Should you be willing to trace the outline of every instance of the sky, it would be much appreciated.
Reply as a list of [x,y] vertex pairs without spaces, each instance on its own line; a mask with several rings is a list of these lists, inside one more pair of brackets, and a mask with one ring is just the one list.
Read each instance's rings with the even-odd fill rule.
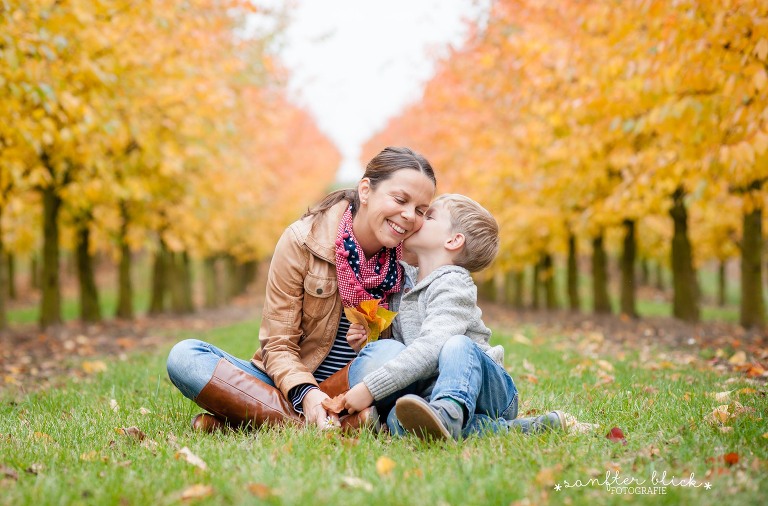
[[487,10],[487,0],[296,0],[296,6],[292,13],[281,54],[281,59],[290,72],[289,91],[294,102],[307,108],[314,116],[320,129],[337,145],[343,159],[337,178],[341,182],[355,181],[361,177],[360,151],[365,141],[386,125],[387,120],[420,98],[424,85],[434,73],[436,56],[445,55],[449,46],[460,47],[468,33],[467,20],[475,20]]

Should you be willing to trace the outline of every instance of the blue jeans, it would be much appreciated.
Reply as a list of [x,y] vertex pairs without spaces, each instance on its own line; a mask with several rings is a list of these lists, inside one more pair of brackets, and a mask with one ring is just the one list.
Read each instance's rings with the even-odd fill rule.
[[[248,360],[239,359],[209,343],[194,339],[188,339],[178,343],[171,349],[167,362],[167,369],[170,380],[188,399],[195,400],[205,385],[209,382],[220,359],[224,358],[237,367],[271,386],[275,386],[273,381],[267,374],[256,367]],[[360,382],[365,376],[396,356],[405,347],[402,343],[389,339],[369,343],[352,362],[349,371],[349,382],[351,387]],[[392,396],[377,403],[377,407],[389,408],[397,397]]]
[[[518,409],[518,392],[512,379],[503,367],[496,363],[472,341],[467,336],[459,335],[450,338],[444,345],[440,353],[438,366],[439,372],[428,400],[451,399],[463,405],[465,410],[465,416],[462,437],[487,432],[507,431],[516,417]],[[392,435],[402,435],[404,431],[397,418],[393,409],[388,416],[387,424]]]

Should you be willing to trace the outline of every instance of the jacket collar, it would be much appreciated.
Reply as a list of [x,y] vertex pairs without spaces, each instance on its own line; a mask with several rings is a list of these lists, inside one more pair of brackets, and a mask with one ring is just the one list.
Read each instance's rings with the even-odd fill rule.
[[349,201],[343,200],[330,208],[323,213],[315,216],[305,240],[306,245],[315,255],[331,263],[335,264],[336,250],[336,246],[335,242],[337,238],[339,225],[344,213],[349,205]]

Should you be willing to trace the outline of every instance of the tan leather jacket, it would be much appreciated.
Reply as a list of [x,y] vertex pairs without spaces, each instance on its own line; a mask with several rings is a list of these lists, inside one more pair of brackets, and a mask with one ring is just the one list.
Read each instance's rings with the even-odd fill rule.
[[277,243],[269,270],[262,321],[259,334],[260,347],[251,362],[270,376],[286,398],[290,389],[302,384],[317,384],[312,373],[330,352],[337,332],[342,310],[342,302],[337,287],[337,278],[335,262],[335,242],[340,221],[349,203],[344,200],[323,213],[299,220],[287,228]]

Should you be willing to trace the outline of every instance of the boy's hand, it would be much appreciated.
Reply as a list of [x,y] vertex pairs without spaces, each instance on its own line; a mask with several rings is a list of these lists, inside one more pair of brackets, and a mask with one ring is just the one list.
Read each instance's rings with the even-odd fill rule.
[[353,414],[362,410],[370,406],[374,402],[374,398],[364,383],[361,382],[348,391],[345,396],[345,407],[350,414]]
[[362,324],[351,324],[347,334],[346,338],[349,344],[357,354],[367,343],[367,337],[365,329]]

